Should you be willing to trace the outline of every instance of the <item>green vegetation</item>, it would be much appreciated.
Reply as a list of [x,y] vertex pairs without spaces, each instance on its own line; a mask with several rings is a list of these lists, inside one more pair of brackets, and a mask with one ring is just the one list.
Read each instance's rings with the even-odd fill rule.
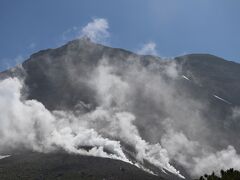
[[240,171],[236,170],[235,170],[231,168],[231,169],[224,171],[225,170],[221,170],[220,177],[216,175],[215,175],[214,171],[211,175],[204,174],[206,175],[200,177],[199,180],[240,180]]

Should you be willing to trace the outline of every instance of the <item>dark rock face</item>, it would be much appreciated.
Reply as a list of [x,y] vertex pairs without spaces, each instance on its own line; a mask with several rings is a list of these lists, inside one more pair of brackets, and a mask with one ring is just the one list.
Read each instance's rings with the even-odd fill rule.
[[239,94],[240,88],[240,64],[233,62],[224,60],[224,59],[212,55],[204,54],[191,54],[186,56],[176,57],[176,61],[182,64],[183,72],[190,76],[193,80],[213,94],[216,94],[226,99],[230,102],[235,106],[240,106],[240,98]]

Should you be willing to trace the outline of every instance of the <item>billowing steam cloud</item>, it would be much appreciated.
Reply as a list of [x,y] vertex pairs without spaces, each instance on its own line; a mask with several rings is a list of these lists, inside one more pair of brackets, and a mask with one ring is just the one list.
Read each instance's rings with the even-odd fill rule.
[[109,27],[109,25],[107,19],[103,18],[94,18],[91,22],[87,23],[84,27],[74,26],[68,29],[62,33],[62,41],[66,43],[67,41],[80,38],[87,38],[91,39],[91,41],[98,43],[106,44],[108,41],[109,36],[110,38],[110,32],[108,31]]
[[[21,95],[20,93],[22,86],[21,82],[15,78],[13,79],[9,78],[0,82],[0,90],[1,94],[0,99],[0,106],[3,111],[0,121],[2,125],[0,130],[1,134],[0,147],[0,152],[6,152],[10,150],[15,150],[20,147],[42,152],[47,152],[55,150],[58,147],[63,149],[71,153],[78,153],[84,155],[88,155],[113,158],[122,160],[131,163],[126,157],[122,149],[119,141],[103,137],[102,135],[115,139],[119,139],[135,148],[137,152],[136,159],[142,163],[145,159],[160,168],[164,168],[174,173],[178,173],[175,168],[170,165],[166,150],[162,149],[159,144],[151,145],[141,138],[137,129],[133,124],[135,116],[128,112],[124,112],[119,109],[111,107],[110,101],[112,101],[111,97],[106,99],[108,100],[103,102],[103,106],[99,107],[94,111],[89,113],[74,115],[70,112],[57,111],[52,113],[47,110],[41,103],[34,100],[21,100]],[[99,77],[104,79],[113,78],[109,83],[122,82],[113,76],[105,74],[105,75]],[[107,94],[114,84],[110,84],[107,88],[103,86],[99,93]],[[84,149],[84,147],[92,147],[88,150]],[[105,73],[107,72],[99,71]]]
[[20,80],[16,79],[7,79],[0,82],[0,103],[1,113],[0,124],[1,122],[0,133],[1,136],[0,141],[0,150],[2,151],[10,149],[14,149],[21,146],[35,150],[42,151],[46,147],[48,147],[48,142],[46,142],[47,138],[50,134],[52,129],[52,124],[55,119],[51,114],[51,113],[46,110],[42,104],[34,100],[31,100],[23,102],[21,100],[21,96],[20,91],[22,86]]
[[[10,78],[0,82],[0,106],[2,111],[0,120],[1,124],[0,133],[1,137],[0,142],[0,151],[5,152],[11,150],[15,150],[21,147],[41,152],[47,152],[55,150],[56,147],[60,147],[70,152],[96,156],[116,158],[128,161],[121,149],[119,141],[114,141],[104,138],[92,129],[87,129],[81,126],[73,127],[71,121],[67,121],[71,119],[57,119],[59,113],[53,114],[48,111],[41,103],[34,100],[21,100],[21,95],[20,93],[22,86],[21,82],[17,78],[12,79]],[[94,147],[89,151],[83,150],[80,146],[89,146]],[[103,149],[104,147],[113,153],[112,155],[108,155]]]
[[230,168],[240,169],[240,155],[238,155],[234,147],[229,145],[227,148],[222,150],[213,152],[208,150],[197,141],[192,141],[185,136],[182,132],[174,132],[173,130],[169,130],[169,132],[162,137],[161,142],[164,148],[166,148],[168,152],[170,158],[176,161],[188,170],[189,173],[193,176],[200,176],[206,173],[211,174],[214,170],[218,174],[221,169],[226,170]]
[[156,43],[152,42],[149,42],[145,44],[141,47],[142,48],[138,50],[137,53],[143,55],[158,55],[156,48]]
[[110,33],[108,31],[109,25],[107,20],[103,18],[95,18],[97,19],[93,19],[93,21],[88,23],[81,31],[81,36],[84,36],[89,38],[94,42],[103,43],[105,42],[108,37],[109,39]]
[[[21,92],[24,83],[16,78],[10,78],[0,81],[0,107],[1,111],[0,122],[0,153],[7,154],[20,148],[29,149],[40,152],[48,152],[63,149],[69,153],[73,153],[119,159],[136,165],[140,167],[144,165],[146,161],[161,169],[169,171],[180,176],[179,172],[172,166],[172,162],[182,166],[193,176],[197,176],[217,170],[231,168],[240,169],[240,157],[237,153],[236,149],[227,142],[227,146],[223,148],[215,147],[209,139],[218,140],[222,132],[216,132],[216,136],[212,134],[212,128],[209,124],[208,119],[200,113],[207,108],[206,104],[191,97],[188,92],[183,91],[181,84],[183,80],[181,69],[174,61],[160,62],[155,61],[143,63],[142,59],[135,56],[131,56],[123,61],[115,57],[111,59],[104,57],[98,61],[98,65],[90,70],[88,78],[82,78],[75,74],[74,64],[69,68],[71,79],[78,80],[79,87],[83,81],[93,90],[97,105],[87,104],[86,102],[80,101],[74,110],[50,111],[41,103],[35,100],[26,100]],[[239,108],[234,108],[232,118],[233,122],[240,118]],[[106,23],[103,27],[107,27]]]

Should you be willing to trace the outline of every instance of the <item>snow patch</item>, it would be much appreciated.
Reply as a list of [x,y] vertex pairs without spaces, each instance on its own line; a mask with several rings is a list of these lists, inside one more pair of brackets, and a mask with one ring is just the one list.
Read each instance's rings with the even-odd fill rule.
[[0,155],[0,160],[5,158],[10,157],[10,155]]
[[182,75],[182,79],[183,78],[187,80],[190,81],[190,79],[184,75]]
[[217,99],[218,99],[228,104],[232,104],[232,103],[214,94],[213,96]]

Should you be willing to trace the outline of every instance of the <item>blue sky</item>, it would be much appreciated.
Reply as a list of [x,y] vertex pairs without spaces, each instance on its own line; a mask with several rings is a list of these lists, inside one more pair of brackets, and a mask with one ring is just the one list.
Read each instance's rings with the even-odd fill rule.
[[[109,26],[105,29],[107,32],[106,43],[111,46],[123,48],[138,52],[157,54],[164,57],[171,57],[189,53],[208,53],[223,57],[226,59],[240,62],[240,0],[123,0],[119,1],[115,0],[0,0],[0,70],[8,68],[24,60],[32,53],[43,49],[56,47],[71,39],[78,37],[84,27],[95,19],[100,18],[104,18]],[[150,45],[150,51],[144,51],[145,45]]]

